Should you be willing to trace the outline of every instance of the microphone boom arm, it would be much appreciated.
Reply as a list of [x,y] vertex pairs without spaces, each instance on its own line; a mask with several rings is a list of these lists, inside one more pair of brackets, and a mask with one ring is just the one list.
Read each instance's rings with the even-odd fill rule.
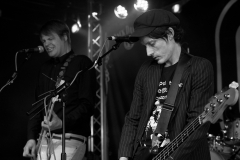
[[[17,56],[19,52],[16,52],[15,57],[15,71],[12,76],[7,82],[0,90],[0,94],[2,90],[8,85],[9,85],[14,82],[14,81],[17,77],[18,73],[19,73],[17,69]],[[21,68],[25,63],[31,56],[31,54],[27,53],[27,55],[23,62],[22,61]],[[19,71],[21,71],[20,69]]]
[[112,48],[105,53],[96,60],[94,64],[94,67],[97,67],[102,65],[102,61],[103,57],[104,57],[108,54],[114,50],[117,50],[122,42],[120,41],[116,41],[116,42],[112,47]]

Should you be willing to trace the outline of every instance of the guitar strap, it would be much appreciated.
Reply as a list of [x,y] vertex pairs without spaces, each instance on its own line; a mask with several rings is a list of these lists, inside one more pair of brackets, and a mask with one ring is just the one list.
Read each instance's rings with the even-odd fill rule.
[[188,61],[190,60],[191,56],[191,55],[184,53],[180,58],[179,63],[178,61],[177,67],[175,71],[171,85],[169,91],[167,95],[167,98],[164,103],[160,114],[160,118],[158,119],[158,123],[156,129],[154,133],[156,134],[160,133],[161,135],[165,135],[165,133],[167,130],[168,125],[172,112],[174,109],[174,104],[176,97],[178,89],[180,86],[181,85],[180,82],[182,75]]
[[62,81],[64,77],[64,75],[68,66],[72,59],[72,58],[76,56],[78,54],[71,54],[65,61],[62,67],[61,68],[60,73],[59,71],[59,76],[57,77],[57,81],[55,85],[57,89],[63,82]]

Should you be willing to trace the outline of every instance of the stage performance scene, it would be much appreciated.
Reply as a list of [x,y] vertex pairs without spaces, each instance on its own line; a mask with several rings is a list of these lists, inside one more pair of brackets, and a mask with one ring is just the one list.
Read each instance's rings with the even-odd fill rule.
[[2,72],[0,80],[1,126],[1,132],[2,142],[0,160],[7,160],[115,160],[240,160],[240,106],[239,102],[240,64],[240,19],[238,18],[240,5],[238,0],[201,1],[193,0],[73,0],[30,0],[16,0],[8,1],[2,0],[0,4],[0,13],[1,59],[0,68]]

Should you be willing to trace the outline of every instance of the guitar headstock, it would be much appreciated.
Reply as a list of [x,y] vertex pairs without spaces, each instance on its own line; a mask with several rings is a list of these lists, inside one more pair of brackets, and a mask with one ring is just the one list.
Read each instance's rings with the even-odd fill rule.
[[234,82],[232,82],[229,86],[229,87],[230,88],[223,90],[211,98],[210,102],[205,106],[205,110],[202,115],[203,119],[203,122],[210,121],[211,123],[215,123],[221,116],[226,108],[233,105],[237,102],[239,95],[238,91],[236,88],[238,87],[238,83]]

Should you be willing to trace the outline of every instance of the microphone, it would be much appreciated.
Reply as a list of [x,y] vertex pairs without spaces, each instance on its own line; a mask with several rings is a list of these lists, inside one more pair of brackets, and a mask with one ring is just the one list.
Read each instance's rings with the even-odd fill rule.
[[117,36],[112,36],[107,38],[109,39],[107,40],[114,40],[118,42],[136,42],[140,39],[137,37],[125,36],[121,37]]
[[29,52],[36,53],[34,52],[39,53],[40,53],[44,52],[44,48],[41,46],[39,46],[35,48],[23,49],[18,52],[24,53],[22,52],[27,53],[31,53]]

